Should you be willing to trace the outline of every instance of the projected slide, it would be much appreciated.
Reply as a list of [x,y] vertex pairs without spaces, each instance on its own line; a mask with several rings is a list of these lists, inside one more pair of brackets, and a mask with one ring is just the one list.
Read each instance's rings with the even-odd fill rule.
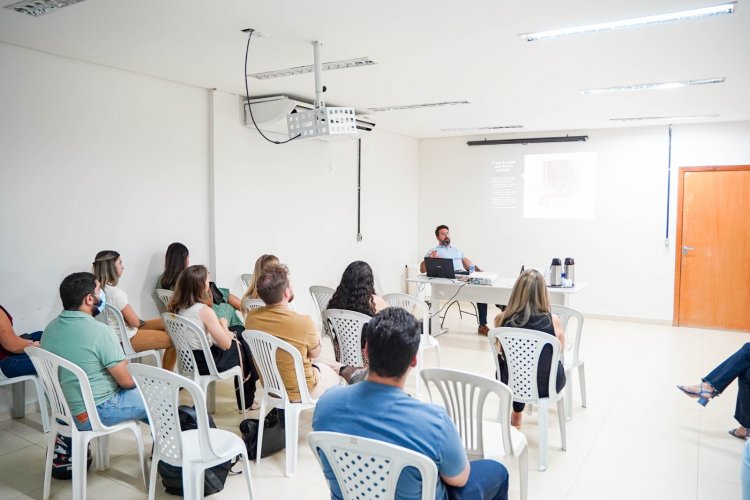
[[524,218],[537,219],[593,219],[595,215],[596,181],[596,153],[567,153],[563,154],[548,154],[526,155],[524,159],[524,195],[523,210]]

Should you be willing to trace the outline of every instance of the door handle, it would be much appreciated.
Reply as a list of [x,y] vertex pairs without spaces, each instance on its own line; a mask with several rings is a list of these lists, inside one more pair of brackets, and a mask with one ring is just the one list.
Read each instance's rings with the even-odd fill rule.
[[689,251],[695,250],[694,249],[694,247],[682,245],[682,253],[683,255],[687,255]]

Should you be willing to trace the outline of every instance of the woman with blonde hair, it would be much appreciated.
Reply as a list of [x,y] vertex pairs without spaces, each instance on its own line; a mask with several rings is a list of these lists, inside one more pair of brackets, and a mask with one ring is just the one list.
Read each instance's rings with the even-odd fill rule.
[[[508,304],[504,312],[495,317],[495,327],[508,327],[529,329],[544,332],[557,337],[564,351],[565,341],[563,326],[558,316],[551,313],[550,301],[544,277],[536,270],[531,269],[523,272],[515,282]],[[540,397],[548,397],[549,378],[552,371],[551,363],[552,351],[551,346],[545,346],[542,350],[539,362],[537,376],[537,385]],[[520,429],[524,404],[514,402],[510,424]],[[562,363],[559,361],[556,371],[556,386],[558,393],[565,385],[566,379]],[[508,383],[508,371],[507,362],[500,353],[500,376],[503,383]]]
[[279,259],[275,255],[267,254],[263,254],[257,259],[255,263],[251,281],[246,291],[243,295],[241,300],[243,313],[247,314],[248,312],[245,306],[245,299],[249,298],[252,299],[260,299],[257,289],[257,281],[263,270],[275,265],[279,265],[280,263]]
[[119,287],[119,281],[125,269],[120,254],[112,250],[105,250],[97,253],[92,266],[92,271],[104,291],[107,301],[118,309],[122,314],[125,323],[125,327],[132,347],[137,352],[153,349],[165,349],[162,364],[164,368],[171,371],[176,363],[176,352],[169,337],[165,331],[164,323],[161,318],[152,319],[147,321],[141,320],[130,304],[126,292]]

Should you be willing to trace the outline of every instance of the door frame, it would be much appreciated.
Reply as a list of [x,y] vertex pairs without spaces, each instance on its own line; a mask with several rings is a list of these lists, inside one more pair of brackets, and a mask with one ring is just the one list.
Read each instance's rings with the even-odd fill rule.
[[681,278],[682,236],[683,220],[682,222],[684,187],[684,174],[690,172],[708,172],[731,171],[750,171],[750,165],[729,165],[725,166],[716,166],[682,167],[679,168],[677,198],[675,260],[673,315],[672,326],[680,326],[679,321],[680,292]]

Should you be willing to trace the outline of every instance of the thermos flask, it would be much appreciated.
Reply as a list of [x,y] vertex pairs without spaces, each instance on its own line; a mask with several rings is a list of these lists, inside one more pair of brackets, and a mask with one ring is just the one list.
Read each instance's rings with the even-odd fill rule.
[[558,258],[553,258],[552,261],[550,271],[550,286],[557,287],[561,286],[562,282],[562,269],[561,260]]
[[564,272],[567,278],[570,282],[570,286],[575,286],[575,263],[573,258],[567,257],[564,261]]

